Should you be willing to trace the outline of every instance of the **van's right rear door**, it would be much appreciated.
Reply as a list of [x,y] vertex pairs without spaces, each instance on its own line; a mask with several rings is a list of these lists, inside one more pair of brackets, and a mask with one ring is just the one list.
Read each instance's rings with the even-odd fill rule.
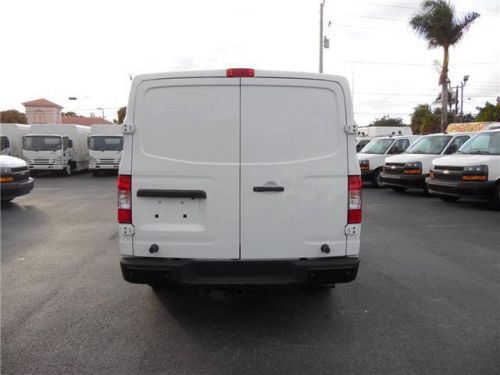
[[[145,81],[137,89],[134,118],[135,129],[133,137],[132,178],[132,221],[135,227],[133,239],[133,251],[135,256],[145,256],[176,258],[239,259],[239,161],[240,143],[239,138],[240,124],[240,79],[214,78],[176,78]],[[158,251],[150,253],[151,245],[158,245]]]

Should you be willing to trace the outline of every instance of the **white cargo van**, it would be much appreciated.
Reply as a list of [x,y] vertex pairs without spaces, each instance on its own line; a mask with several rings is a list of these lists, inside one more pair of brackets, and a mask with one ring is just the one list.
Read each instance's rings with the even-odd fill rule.
[[429,176],[426,181],[429,192],[437,194],[444,201],[455,201],[462,197],[470,197],[488,200],[494,209],[500,210],[500,129],[478,133],[465,143],[456,154],[435,159]]
[[95,176],[101,171],[117,171],[119,166],[123,144],[122,128],[118,125],[110,125],[96,124],[91,126],[91,132],[88,141],[89,163],[89,169]]
[[414,135],[410,126],[364,126],[358,128],[358,136],[362,137],[363,136],[373,137],[390,136],[409,136]]
[[30,125],[19,124],[13,123],[0,123],[0,155],[7,155],[19,158],[22,158],[22,137],[30,132]]
[[385,163],[381,177],[383,184],[390,187],[394,190],[400,192],[407,190],[409,188],[418,188],[423,189],[427,194],[427,188],[425,183],[425,179],[428,175],[431,168],[432,161],[440,156],[445,155],[453,154],[470,138],[470,134],[458,133],[452,134],[433,134],[424,136],[412,145],[402,154],[388,157],[385,159]]
[[357,154],[362,175],[363,182],[371,182],[372,186],[378,188],[382,187],[381,173],[387,156],[402,153],[413,143],[421,137],[419,136],[399,136],[395,137],[390,136],[386,137],[379,137],[372,140]]
[[31,126],[30,133],[23,137],[23,158],[28,162],[30,170],[35,171],[58,171],[67,176],[71,175],[73,171],[80,171],[88,169],[88,158],[87,139],[90,132],[90,127],[71,124],[35,124]]
[[157,74],[137,76],[132,84],[124,130],[124,146],[118,181],[118,212],[121,265],[124,278],[130,282],[151,284],[234,285],[282,284],[306,283],[330,285],[354,280],[358,271],[361,218],[361,180],[355,149],[356,127],[354,123],[350,93],[346,78],[316,74],[264,71],[249,69],[228,70]]

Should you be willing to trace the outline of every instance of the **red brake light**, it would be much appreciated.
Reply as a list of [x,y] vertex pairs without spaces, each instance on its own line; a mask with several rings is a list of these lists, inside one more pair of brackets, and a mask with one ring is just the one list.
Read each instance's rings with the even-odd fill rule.
[[131,224],[132,222],[131,196],[131,175],[119,175],[117,184],[118,190],[118,223]]
[[227,69],[226,73],[227,77],[232,77],[230,78],[239,77],[254,77],[255,73],[254,69],[244,68],[229,68],[231,69]]
[[362,181],[361,176],[357,175],[348,176],[348,224],[357,224],[361,223],[362,219]]

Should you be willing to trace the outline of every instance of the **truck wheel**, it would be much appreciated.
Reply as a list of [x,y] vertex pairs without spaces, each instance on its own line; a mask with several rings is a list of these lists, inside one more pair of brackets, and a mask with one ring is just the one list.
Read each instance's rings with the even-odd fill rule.
[[455,202],[459,200],[461,198],[457,196],[440,195],[439,197],[442,201],[449,202]]
[[381,169],[379,169],[374,171],[371,182],[372,182],[372,186],[376,188],[380,188],[383,187],[383,183],[381,177]]
[[408,189],[406,187],[394,186],[390,188],[392,189],[392,190],[396,192],[404,192]]
[[64,169],[63,171],[63,175],[66,176],[71,176],[72,172],[72,167],[70,163],[68,163]]
[[99,175],[99,172],[95,170],[93,171],[92,172],[93,176],[95,177]]
[[500,182],[497,182],[491,194],[490,201],[490,203],[493,209],[498,210],[500,210]]

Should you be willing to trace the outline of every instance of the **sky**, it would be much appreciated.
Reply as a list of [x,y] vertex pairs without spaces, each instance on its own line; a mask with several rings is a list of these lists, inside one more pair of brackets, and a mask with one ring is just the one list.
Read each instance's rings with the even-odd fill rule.
[[[127,104],[131,77],[143,73],[247,67],[258,69],[317,72],[319,63],[319,0],[135,0],[14,0],[0,2],[0,36],[2,56],[0,66],[0,110],[13,109],[24,111],[23,102],[43,97],[64,106],[63,111],[74,111],[81,115],[100,114],[102,108],[107,119],[115,119],[118,108]],[[409,19],[417,12],[420,0],[383,0],[351,1],[325,0],[325,34],[330,40],[330,48],[324,50],[324,73],[344,76],[349,80],[353,94],[355,118],[359,125],[365,125],[385,115],[402,118],[407,124],[417,104],[432,103],[440,91],[436,63],[442,60],[442,49],[428,50],[426,42],[418,37],[408,24]],[[450,78],[452,86],[459,85],[465,74],[470,77],[464,89],[464,113],[477,112],[476,107],[488,101],[494,104],[500,92],[500,0],[456,0],[452,2],[460,16],[469,11],[475,11],[481,14],[461,41],[450,50]],[[69,97],[79,98],[70,102]]]

